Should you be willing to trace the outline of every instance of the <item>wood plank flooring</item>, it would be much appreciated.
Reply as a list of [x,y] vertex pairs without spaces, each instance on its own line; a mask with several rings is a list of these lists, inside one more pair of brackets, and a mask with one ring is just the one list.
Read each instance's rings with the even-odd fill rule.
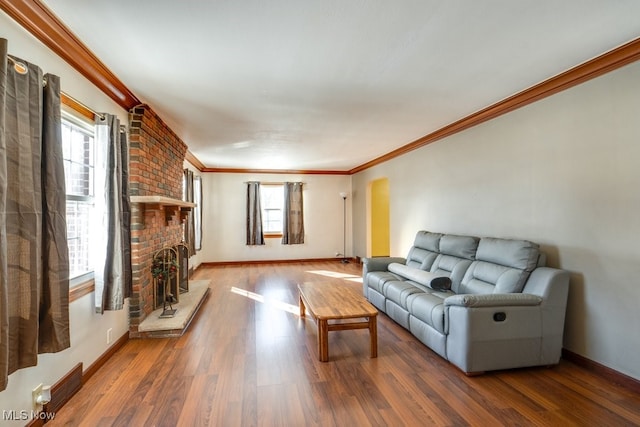
[[382,313],[378,317],[378,358],[369,358],[368,330],[334,332],[329,335],[330,351],[328,363],[319,362],[317,355],[317,330],[313,320],[299,318],[297,283],[315,281],[348,283],[357,288],[361,288],[359,264],[315,263],[248,265],[200,268],[193,279],[211,279],[211,293],[185,335],[179,338],[130,340],[109,360],[57,414],[51,426],[420,426],[428,425],[615,426],[640,425],[640,396],[566,361],[552,368],[519,369],[469,377],[431,351]]

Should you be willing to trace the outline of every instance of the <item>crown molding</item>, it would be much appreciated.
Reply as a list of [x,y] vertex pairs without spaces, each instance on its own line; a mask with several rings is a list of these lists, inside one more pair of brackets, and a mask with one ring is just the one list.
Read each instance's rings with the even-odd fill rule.
[[483,109],[399,148],[350,170],[349,174],[354,174],[390,160],[394,158],[492,119],[595,78],[634,62],[640,59],[640,37],[634,40],[534,86]]
[[50,10],[38,0],[0,0],[0,8],[10,17],[68,63],[119,105],[127,111],[136,105],[140,104],[140,100],[72,33]]
[[186,160],[198,170],[198,171],[203,172],[204,169],[206,169],[205,165],[190,151],[188,149],[185,155],[185,160]]
[[230,168],[209,168],[205,167],[200,171],[204,173],[241,173],[264,174],[286,174],[309,175],[350,175],[350,171],[324,170],[293,170],[261,169],[252,169]]

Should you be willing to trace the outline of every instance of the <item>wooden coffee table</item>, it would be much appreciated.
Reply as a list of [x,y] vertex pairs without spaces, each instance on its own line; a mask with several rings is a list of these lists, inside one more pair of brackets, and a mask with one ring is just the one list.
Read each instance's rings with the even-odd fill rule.
[[[317,321],[318,329],[318,343],[319,361],[328,362],[328,332],[356,329],[369,329],[370,337],[370,358],[377,358],[377,309],[367,301],[357,289],[343,285],[320,282],[314,283],[304,283],[298,285],[300,295],[299,300],[300,316],[304,318],[306,310]],[[355,321],[343,322],[344,319],[358,319],[366,317],[367,321]],[[328,323],[335,320],[340,322]]]

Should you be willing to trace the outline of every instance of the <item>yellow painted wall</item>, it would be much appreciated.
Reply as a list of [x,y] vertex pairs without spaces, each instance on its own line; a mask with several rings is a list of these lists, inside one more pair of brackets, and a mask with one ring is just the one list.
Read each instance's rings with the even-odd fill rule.
[[387,178],[380,178],[371,182],[371,240],[371,256],[390,256],[390,238],[389,225],[390,221],[389,206],[389,183]]

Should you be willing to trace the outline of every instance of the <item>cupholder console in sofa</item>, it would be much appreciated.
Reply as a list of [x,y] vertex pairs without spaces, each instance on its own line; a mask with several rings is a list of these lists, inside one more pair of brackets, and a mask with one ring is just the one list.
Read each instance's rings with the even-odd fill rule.
[[[532,366],[557,364],[560,358],[569,280],[569,272],[544,266],[544,259],[537,244],[524,240],[452,235],[419,231],[406,258],[394,257],[365,258],[363,269],[363,293],[369,301],[437,353],[467,373]],[[441,286],[444,277],[448,278],[448,289]]]

